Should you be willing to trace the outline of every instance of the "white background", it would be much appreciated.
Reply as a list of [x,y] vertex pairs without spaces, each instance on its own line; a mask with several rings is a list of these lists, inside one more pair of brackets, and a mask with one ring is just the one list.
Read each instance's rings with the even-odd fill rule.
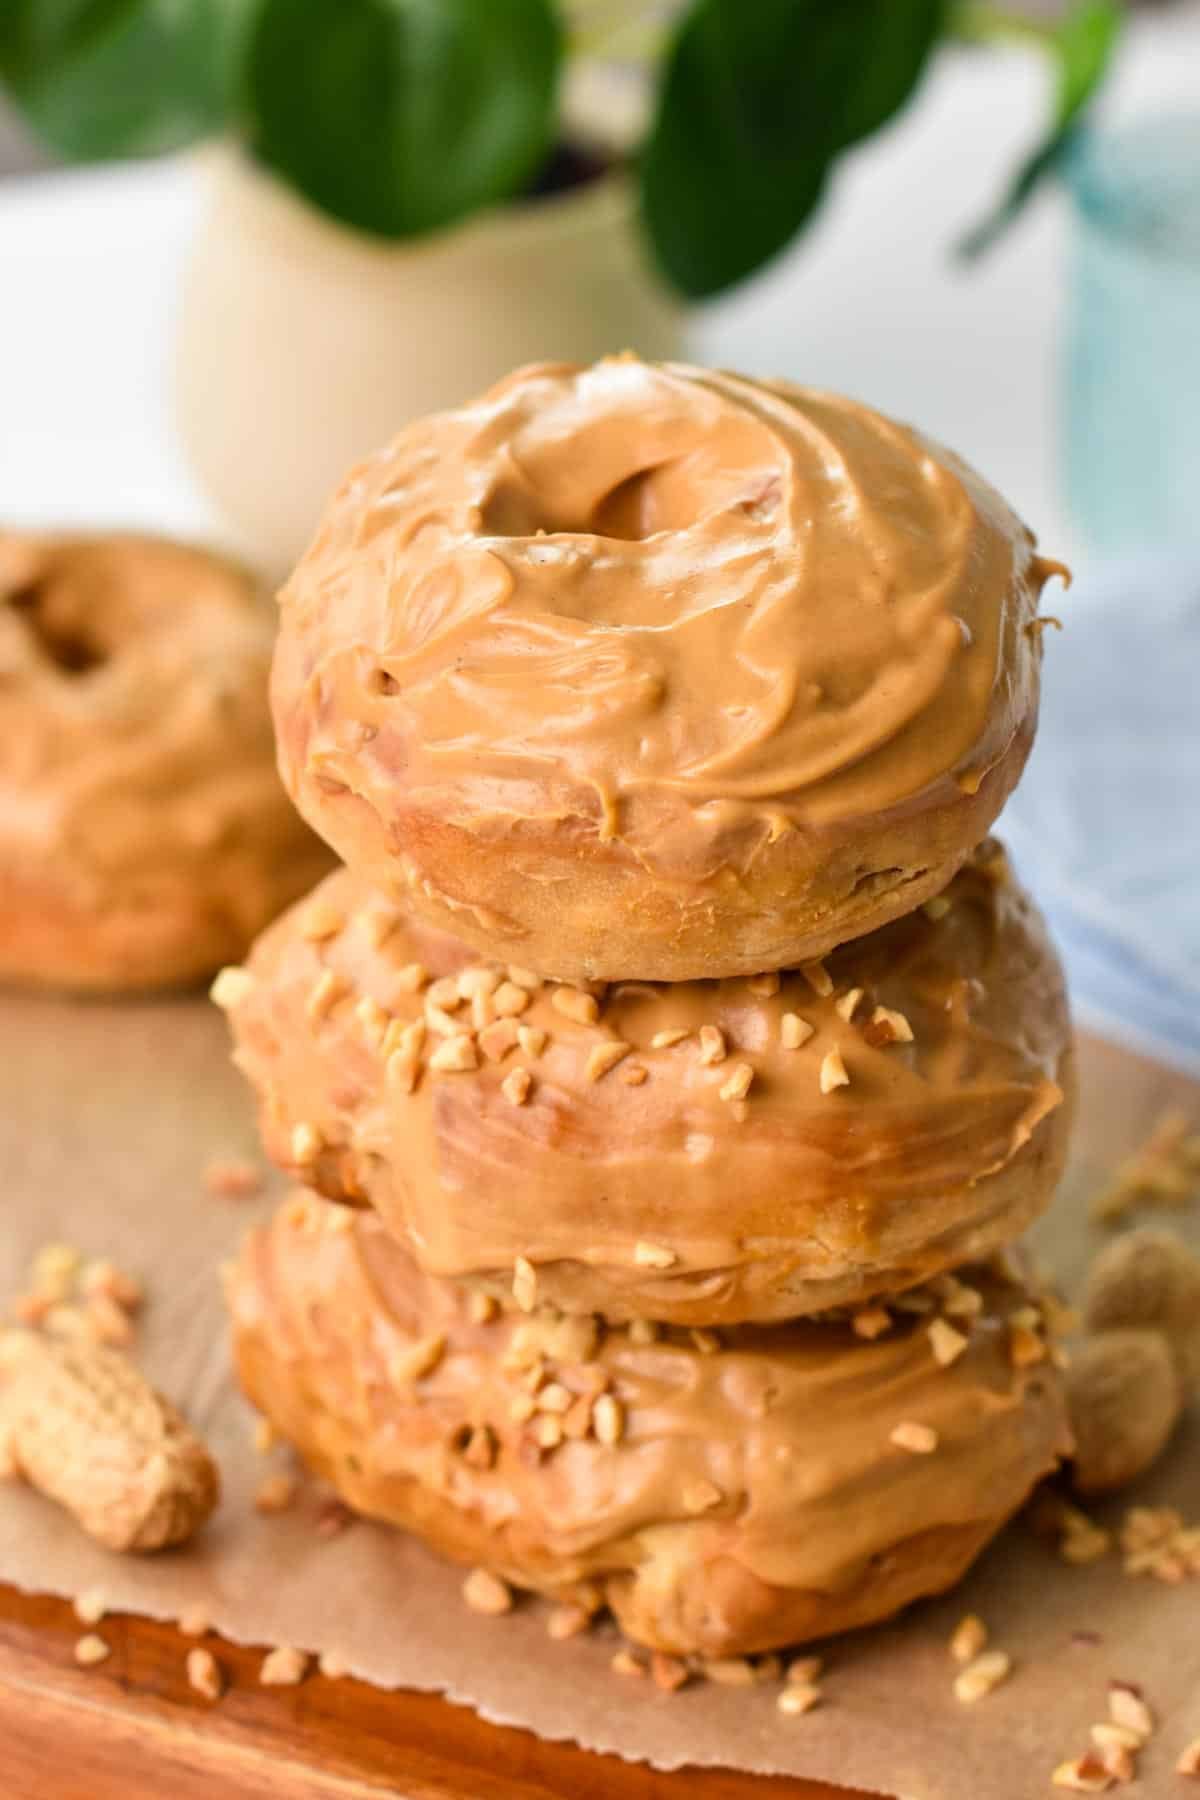
[[[1079,556],[1058,487],[1059,366],[1070,235],[1067,201],[1049,193],[985,262],[968,270],[954,264],[952,243],[990,200],[1044,116],[1044,70],[1026,52],[944,52],[910,111],[844,166],[820,222],[782,263],[696,321],[695,347],[703,359],[849,391],[928,430],[976,462],[1031,522],[1049,552]],[[189,479],[172,437],[169,375],[174,296],[201,195],[194,166],[179,162],[40,176],[0,184],[0,513],[10,522],[141,524],[209,537],[221,531]],[[1200,104],[1200,8],[1137,20],[1104,110],[1126,116],[1175,102]]]

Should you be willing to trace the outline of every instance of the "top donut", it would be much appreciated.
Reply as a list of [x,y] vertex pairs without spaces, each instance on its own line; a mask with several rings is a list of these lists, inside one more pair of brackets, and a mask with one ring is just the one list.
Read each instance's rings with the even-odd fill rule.
[[284,594],[272,692],[284,779],[303,814],[359,875],[471,945],[561,979],[682,979],[756,973],[806,961],[907,911],[944,886],[983,836],[1018,779],[1034,735],[1039,683],[1038,595],[1058,566],[1037,556],[1033,537],[988,485],[951,453],[851,400],[794,386],[622,356],[586,368],[552,364],[519,370],[471,405],[417,422],[345,480]]

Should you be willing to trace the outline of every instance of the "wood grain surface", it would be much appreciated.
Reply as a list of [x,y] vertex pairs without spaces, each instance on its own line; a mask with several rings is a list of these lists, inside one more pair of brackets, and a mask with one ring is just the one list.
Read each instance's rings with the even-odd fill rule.
[[218,1704],[207,1702],[187,1686],[184,1658],[194,1643],[166,1624],[139,1618],[106,1618],[100,1628],[113,1653],[100,1668],[80,1669],[73,1661],[73,1645],[84,1631],[67,1602],[0,1589],[0,1794],[7,1800],[272,1800],[508,1800],[803,1800],[855,1800],[846,1790],[725,1771],[688,1770],[673,1776],[491,1726],[434,1696],[384,1692],[355,1681],[309,1676],[299,1688],[266,1690],[257,1684],[262,1652],[210,1642],[230,1685]]
[[[585,1800],[856,1800],[847,1790],[718,1770],[685,1770],[671,1776],[490,1725],[434,1696],[383,1692],[352,1680],[330,1681],[314,1674],[296,1689],[264,1690],[256,1680],[262,1653],[209,1642],[224,1670],[228,1690],[215,1706],[188,1688],[184,1664],[191,1641],[167,1625],[140,1618],[106,1618],[101,1629],[113,1652],[101,1666],[82,1670],[73,1661],[73,1645],[84,1631],[66,1602],[0,1588],[0,1798],[7,1800],[322,1800]],[[1090,1179],[1143,1137],[1165,1106],[1182,1104],[1200,1115],[1200,1085],[1094,1039],[1082,1045],[1082,1094],[1074,1182]]]

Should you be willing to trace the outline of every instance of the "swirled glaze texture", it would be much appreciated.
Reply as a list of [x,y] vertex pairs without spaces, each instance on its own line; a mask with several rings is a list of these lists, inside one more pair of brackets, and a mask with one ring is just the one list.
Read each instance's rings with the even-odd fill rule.
[[[396,915],[344,870],[259,939],[230,1009],[239,1065],[260,1097],[263,1140],[271,1157],[332,1197],[369,1203],[430,1272],[510,1290],[518,1257],[534,1267],[541,1296],[564,1309],[702,1325],[783,1319],[895,1290],[1007,1243],[1049,1204],[1065,1160],[1073,1085],[1070,1025],[1060,968],[1037,914],[994,845],[981,851],[935,903],[833,953],[827,969],[715,983],[614,983],[599,1000],[540,983],[518,992],[452,940]],[[821,1075],[832,1052],[848,1079],[827,1092]],[[463,1053],[458,1068],[438,1066],[448,1032]],[[739,1067],[750,1080],[740,1101],[725,1086]],[[514,1071],[529,1087],[516,1103],[506,1085]],[[486,989],[465,1002],[454,984]]]
[[[1009,1275],[976,1267],[918,1297],[931,1311],[896,1314],[883,1336],[867,1343],[840,1319],[696,1336],[660,1330],[636,1334],[592,1318],[496,1311],[482,1322],[461,1287],[423,1274],[381,1224],[302,1195],[253,1233],[227,1279],[239,1376],[253,1403],[355,1509],[413,1531],[446,1555],[493,1568],[516,1583],[569,1599],[592,1582],[632,1639],[682,1654],[737,1655],[864,1625],[951,1584],[1071,1444],[1057,1372],[1045,1351],[1036,1296]],[[965,1348],[948,1366],[936,1359],[927,1327],[939,1309],[968,1294],[976,1309],[954,1315]],[[559,1432],[540,1437],[531,1374],[570,1402]],[[892,1433],[911,1420],[932,1428],[937,1448],[918,1456],[898,1445]],[[620,1432],[597,1430],[595,1406],[616,1403]],[[1012,1333],[1023,1319],[1028,1355],[1014,1356]]]
[[369,815],[409,891],[431,885],[494,932],[487,899],[460,868],[457,894],[423,851],[427,820],[482,838],[555,833],[619,852],[652,875],[685,885],[748,869],[781,836],[855,832],[865,820],[912,814],[974,793],[1017,740],[1031,738],[1038,690],[1037,600],[1051,566],[1036,557],[1032,535],[972,470],[916,433],[844,397],[682,366],[615,357],[588,369],[556,364],[519,371],[472,405],[418,422],[347,480],[287,589],[274,693],[284,775],[301,806],[353,866],[379,880],[362,821]]

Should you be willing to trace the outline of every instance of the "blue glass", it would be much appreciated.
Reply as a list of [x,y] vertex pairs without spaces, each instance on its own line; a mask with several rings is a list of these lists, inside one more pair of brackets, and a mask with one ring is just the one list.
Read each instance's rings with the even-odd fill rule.
[[1075,215],[1066,364],[1066,487],[1070,511],[1088,544],[1101,551],[1200,545],[1200,116],[1166,116],[1114,131],[1090,131],[1079,138],[1065,164]]

